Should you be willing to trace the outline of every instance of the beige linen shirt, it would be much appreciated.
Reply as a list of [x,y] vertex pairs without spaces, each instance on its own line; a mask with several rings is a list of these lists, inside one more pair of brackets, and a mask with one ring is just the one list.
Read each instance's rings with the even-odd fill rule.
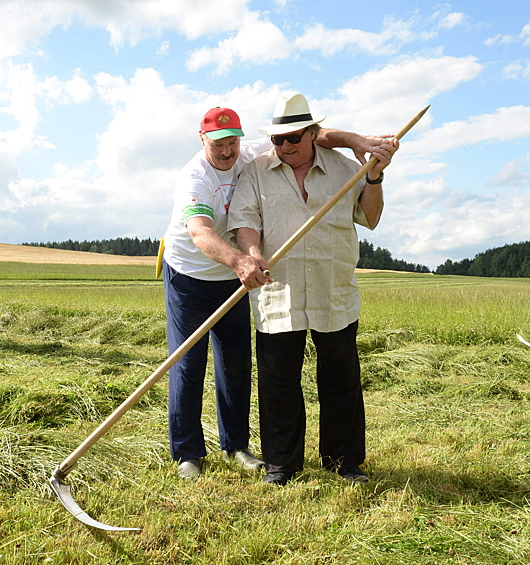
[[[339,331],[358,319],[360,312],[360,296],[354,271],[359,258],[359,245],[354,222],[369,228],[367,220],[359,204],[359,198],[365,186],[365,179],[358,182],[273,268],[270,276],[275,281],[250,292],[256,328],[261,332],[272,333],[310,329],[322,332]],[[274,149],[258,157],[246,167],[239,179],[229,210],[228,231],[244,227],[251,228],[261,235],[261,254],[267,259],[310,218],[354,175],[361,165],[336,151],[315,146],[315,160],[304,182],[308,197],[305,203],[292,169],[278,158]]]

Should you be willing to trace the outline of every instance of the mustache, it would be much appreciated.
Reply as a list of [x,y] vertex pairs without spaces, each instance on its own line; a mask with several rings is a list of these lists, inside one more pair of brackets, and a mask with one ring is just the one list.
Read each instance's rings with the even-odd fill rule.
[[231,153],[229,156],[219,155],[218,158],[220,160],[229,160],[235,157],[235,153]]

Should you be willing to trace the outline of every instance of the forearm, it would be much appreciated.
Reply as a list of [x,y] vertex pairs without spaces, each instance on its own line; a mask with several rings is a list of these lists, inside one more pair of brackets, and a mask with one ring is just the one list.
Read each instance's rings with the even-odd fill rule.
[[[367,182],[359,200],[360,205],[365,215],[371,229],[374,229],[378,223],[384,206],[382,183],[376,184],[371,184]],[[367,172],[367,178],[372,181],[379,179],[383,171],[390,163],[394,154],[399,149],[399,142],[396,138],[389,142],[385,142],[379,146],[374,148],[373,155],[378,160],[372,168]]]
[[353,132],[345,132],[345,131],[327,128],[321,128],[315,142],[316,144],[326,148],[338,148],[340,147],[345,148],[364,147],[366,139],[362,136]]
[[326,148],[348,148],[352,149],[358,161],[364,165],[366,162],[365,154],[372,153],[374,149],[384,143],[387,136],[363,136],[353,132],[348,132],[340,130],[322,128],[315,140],[316,144]]
[[213,228],[203,227],[200,229],[194,230],[190,235],[195,246],[199,248],[204,255],[215,261],[224,264],[235,271],[239,260],[243,254],[237,249],[224,240]]
[[374,229],[379,222],[384,205],[382,184],[373,185],[367,184],[366,185],[360,197],[359,203],[366,217],[370,229]]
[[193,243],[208,257],[231,268],[237,275],[244,286],[249,290],[265,284],[268,280],[264,275],[264,271],[268,271],[268,265],[259,254],[255,255],[245,253],[233,247],[226,241],[210,226],[200,225],[195,222],[190,229],[190,233]]
[[260,258],[262,257],[260,249],[260,234],[253,229],[249,228],[239,228],[236,233],[237,242],[239,247],[242,252],[253,257]]

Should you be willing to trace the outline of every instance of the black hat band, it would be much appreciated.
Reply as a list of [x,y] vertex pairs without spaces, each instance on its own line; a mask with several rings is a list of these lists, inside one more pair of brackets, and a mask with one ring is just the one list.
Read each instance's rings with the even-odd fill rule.
[[273,125],[282,124],[287,124],[297,122],[311,121],[313,120],[312,116],[309,112],[308,114],[303,114],[290,116],[278,117],[273,118],[272,123]]

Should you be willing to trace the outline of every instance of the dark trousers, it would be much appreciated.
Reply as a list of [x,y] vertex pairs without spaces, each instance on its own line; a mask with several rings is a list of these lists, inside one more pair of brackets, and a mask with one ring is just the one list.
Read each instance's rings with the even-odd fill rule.
[[[202,400],[210,334],[213,347],[218,426],[221,450],[243,449],[248,447],[251,380],[251,348],[250,315],[248,297],[244,296],[170,370],[169,397],[169,436],[172,459],[184,461],[204,457],[206,452],[203,430],[201,423]],[[226,281],[204,281],[180,274],[164,262],[164,277],[169,351],[170,355],[242,285],[238,279]]]
[[[272,334],[256,332],[256,351],[258,366],[258,384],[262,453],[268,471],[296,472],[303,469],[306,416],[301,383],[301,378],[307,330]],[[324,467],[342,474],[364,462],[365,454],[365,413],[360,378],[360,369],[356,343],[357,321],[337,332],[324,333],[310,330],[317,354],[317,385],[320,408],[320,436],[319,449]]]

